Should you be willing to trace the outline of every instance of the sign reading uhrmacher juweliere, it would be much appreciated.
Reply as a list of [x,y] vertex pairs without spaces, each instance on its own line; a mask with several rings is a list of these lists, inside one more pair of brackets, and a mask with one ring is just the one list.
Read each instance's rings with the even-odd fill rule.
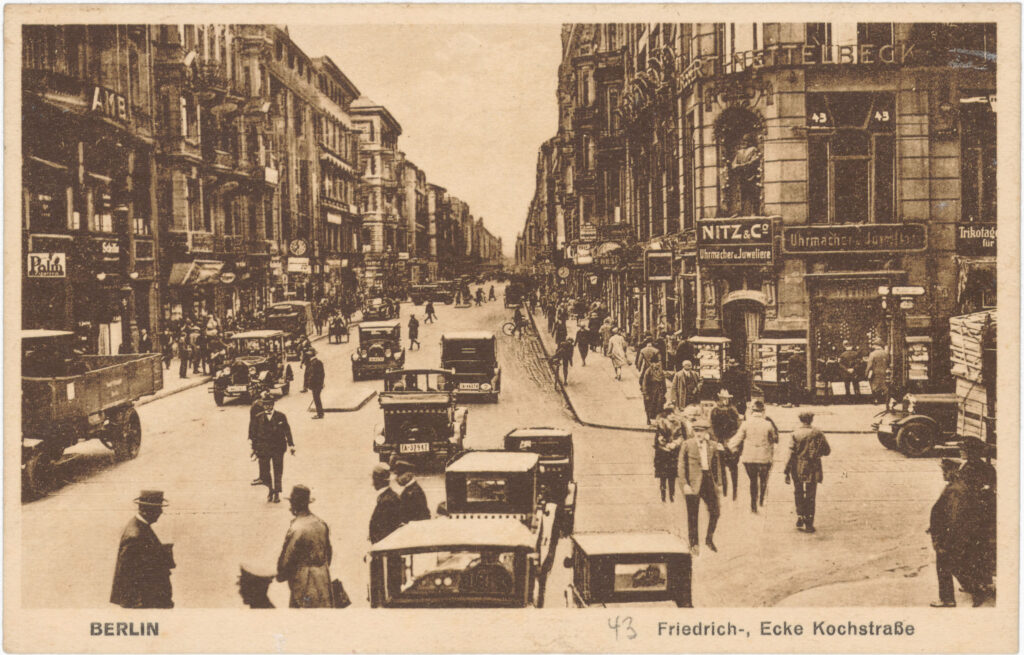
[[700,262],[706,265],[770,265],[773,261],[773,223],[771,217],[745,217],[743,218],[713,219],[699,220],[697,226],[697,255]]
[[895,251],[921,251],[927,247],[927,233],[924,224],[876,224],[830,225],[787,227],[783,229],[782,247],[784,252],[794,254],[865,253]]

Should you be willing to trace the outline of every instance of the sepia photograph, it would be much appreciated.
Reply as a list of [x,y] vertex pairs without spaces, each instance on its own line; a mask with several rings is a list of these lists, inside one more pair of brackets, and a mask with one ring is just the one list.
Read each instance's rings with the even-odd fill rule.
[[698,5],[421,6],[205,6],[6,7],[6,272],[4,649],[14,652],[507,652],[740,651],[1010,652],[1018,648],[1019,486],[1019,6],[988,5],[946,7],[833,5],[834,10]]

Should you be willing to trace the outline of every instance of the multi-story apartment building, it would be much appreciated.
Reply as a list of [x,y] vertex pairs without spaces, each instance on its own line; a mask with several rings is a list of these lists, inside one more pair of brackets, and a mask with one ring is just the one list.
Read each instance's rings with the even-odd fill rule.
[[427,259],[428,279],[433,280],[439,279],[439,241],[443,239],[444,227],[448,223],[446,197],[447,193],[446,189],[435,184],[427,183],[427,212],[428,218],[427,239]]
[[[825,394],[844,340],[863,350],[876,337],[889,347],[897,383],[930,387],[948,380],[948,316],[995,303],[995,26],[990,24],[794,23],[569,26],[562,37],[566,54],[560,74],[560,132],[569,160],[556,167],[567,247],[553,246],[572,268],[596,271],[603,286],[596,291],[578,283],[574,290],[606,299],[620,324],[632,331],[677,332],[694,343],[703,376],[716,379],[728,354],[748,369],[761,387],[771,394],[791,358],[805,360],[806,387]],[[607,218],[612,196],[605,196],[604,231],[599,228],[591,263],[571,248],[587,222],[579,171],[592,158],[577,134],[586,123],[572,124],[581,90],[565,68],[572,50],[601,52],[605,42],[621,44],[623,85],[616,113],[625,141],[625,176],[619,187],[621,228]],[[909,287],[919,295],[901,302],[880,297],[880,288]],[[603,155],[599,139],[592,160],[615,159],[615,148]]]
[[321,57],[314,60],[321,98],[320,113],[317,119],[317,141],[320,149],[319,158],[320,193],[319,198],[319,221],[322,266],[324,274],[325,296],[332,299],[358,290],[357,268],[361,268],[362,257],[361,238],[361,217],[357,203],[361,176],[359,168],[359,133],[353,126],[349,112],[351,105],[360,95],[358,89],[329,57]]
[[408,159],[404,159],[400,167],[400,187],[398,196],[399,212],[401,218],[399,258],[406,262],[409,280],[413,284],[418,284],[427,280],[430,259],[429,254],[429,228],[428,189],[425,173]]
[[156,332],[160,325],[156,256],[159,243],[155,195],[153,43],[151,29],[143,25],[26,25],[22,32],[22,327],[75,330],[80,336],[80,347],[89,352],[104,354],[137,348],[141,329]]
[[398,139],[401,133],[401,126],[386,108],[363,96],[350,106],[354,127],[360,131],[360,165],[363,181],[359,202],[362,219],[362,240],[365,270],[365,282],[368,287],[386,288],[398,285],[399,281],[394,279],[399,249],[398,236],[400,221],[396,205],[398,186],[396,165],[399,158]]

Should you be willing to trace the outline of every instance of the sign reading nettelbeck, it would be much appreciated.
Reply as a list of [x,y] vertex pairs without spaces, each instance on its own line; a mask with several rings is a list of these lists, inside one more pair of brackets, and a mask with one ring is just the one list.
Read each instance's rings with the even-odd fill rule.
[[865,253],[896,251],[921,251],[927,248],[927,235],[925,226],[921,224],[857,224],[855,225],[832,225],[789,227],[783,229],[783,252],[794,254]]
[[773,261],[773,220],[768,217],[709,219],[699,220],[697,227],[697,254],[701,263],[707,265],[771,265]]

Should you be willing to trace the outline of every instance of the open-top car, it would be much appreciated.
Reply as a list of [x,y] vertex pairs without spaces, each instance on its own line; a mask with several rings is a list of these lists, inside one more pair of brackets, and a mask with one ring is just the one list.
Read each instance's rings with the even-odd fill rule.
[[540,565],[536,551],[536,536],[522,523],[500,519],[482,519],[470,522],[446,518],[436,518],[431,520],[415,521],[403,525],[370,548],[370,606],[376,608],[523,608],[535,603]]
[[362,309],[362,317],[363,321],[385,321],[391,319],[397,319],[399,316],[399,304],[391,299],[384,297],[374,297],[367,300]]
[[920,457],[932,451],[936,447],[957,439],[956,431],[957,417],[957,396],[953,393],[909,393],[900,401],[891,401],[885,410],[875,417],[873,427],[881,444],[887,448],[898,450],[908,457]]
[[457,396],[461,399],[480,399],[497,402],[501,387],[501,370],[497,361],[497,348],[495,334],[484,331],[448,332],[441,337],[441,368],[453,370]]
[[531,427],[513,430],[504,437],[504,447],[506,451],[535,453],[540,456],[538,475],[539,492],[542,501],[558,503],[558,528],[560,535],[569,535],[573,532],[577,490],[577,485],[574,479],[574,467],[572,433],[568,431],[550,427]]
[[279,391],[281,395],[288,395],[293,377],[291,366],[285,362],[287,334],[279,330],[255,330],[232,334],[227,341],[227,351],[222,364],[215,372],[211,390],[217,405],[222,405],[226,398],[237,397],[252,402],[264,391]]
[[359,346],[351,355],[353,380],[357,381],[372,376],[377,377],[389,370],[403,367],[405,360],[405,350],[401,344],[401,326],[398,320],[362,322],[358,327]]
[[296,301],[277,302],[267,307],[265,314],[265,328],[269,330],[279,330],[285,333],[285,344],[287,358],[292,361],[299,360],[302,356],[301,349],[308,339],[315,331],[315,327],[312,314],[312,304],[308,301]]
[[565,566],[572,569],[573,579],[565,592],[566,607],[606,607],[620,604],[671,605],[678,607],[692,607],[691,583],[692,563],[689,546],[678,537],[667,532],[591,532],[572,535],[573,553],[565,561]]
[[384,418],[384,426],[375,437],[373,448],[383,462],[395,454],[411,461],[438,461],[443,463],[462,452],[467,428],[468,411],[456,406],[450,380],[450,372],[436,369],[395,369],[384,373],[384,391],[378,395]]

